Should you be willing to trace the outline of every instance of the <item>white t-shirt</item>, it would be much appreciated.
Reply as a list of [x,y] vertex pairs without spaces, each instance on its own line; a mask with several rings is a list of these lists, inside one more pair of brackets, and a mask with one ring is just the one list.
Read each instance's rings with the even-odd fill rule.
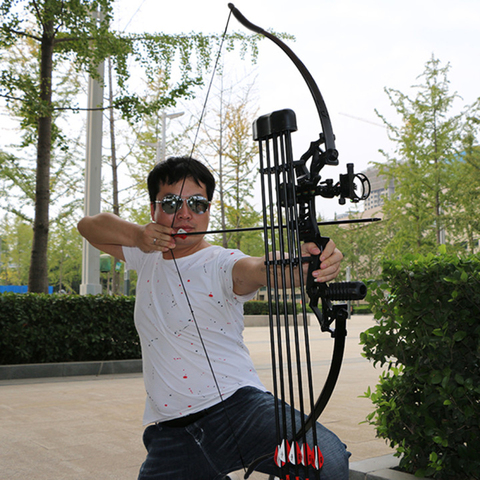
[[[258,376],[243,339],[243,303],[255,295],[239,296],[233,293],[232,269],[236,261],[245,256],[241,251],[211,246],[176,261],[183,280],[184,290],[173,260],[165,260],[160,252],[146,254],[137,248],[123,247],[127,268],[136,270],[138,275],[135,310],[135,324],[141,340],[144,379],[147,396],[143,424],[165,421],[197,412],[214,405],[221,401],[197,328],[200,332],[223,398],[227,398],[243,386],[253,386],[265,390]],[[188,305],[189,301],[193,310],[193,316]]]

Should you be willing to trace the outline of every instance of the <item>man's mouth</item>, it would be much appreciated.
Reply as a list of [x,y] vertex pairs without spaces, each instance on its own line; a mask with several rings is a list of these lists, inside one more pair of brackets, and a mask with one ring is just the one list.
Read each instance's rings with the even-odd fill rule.
[[185,239],[187,235],[186,234],[193,230],[191,227],[179,227],[174,235],[174,237],[179,237],[183,239]]

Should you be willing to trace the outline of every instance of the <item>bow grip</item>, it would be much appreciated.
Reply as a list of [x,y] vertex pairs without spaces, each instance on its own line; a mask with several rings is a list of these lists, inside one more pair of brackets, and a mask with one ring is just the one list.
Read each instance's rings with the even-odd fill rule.
[[[311,256],[308,274],[307,285],[308,290],[310,279],[313,283],[313,278],[312,273],[320,268],[320,256],[330,239],[329,237],[324,237],[317,233],[312,240],[317,246],[320,250],[320,254]],[[303,240],[308,242],[311,240],[305,239]]]
[[307,242],[312,241],[317,245],[320,250],[320,254],[311,256],[310,259],[306,285],[306,290],[310,300],[309,304],[313,311],[318,315],[318,299],[324,294],[326,286],[324,283],[317,283],[312,275],[314,271],[320,269],[320,256],[330,239],[329,237],[323,237],[318,233],[311,239],[303,239]]

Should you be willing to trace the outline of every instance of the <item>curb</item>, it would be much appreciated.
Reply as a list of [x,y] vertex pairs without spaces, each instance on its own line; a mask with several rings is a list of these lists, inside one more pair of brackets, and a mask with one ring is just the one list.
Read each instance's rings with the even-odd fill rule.
[[394,456],[393,454],[350,463],[349,480],[417,480],[426,478],[424,477],[417,477],[414,475],[399,471],[394,469],[399,466],[399,458]]
[[99,361],[57,363],[35,364],[9,365],[4,365],[0,366],[0,380],[9,380],[56,377],[80,376],[91,375],[95,376],[113,374],[138,373],[142,372],[142,359],[135,359],[133,360]]

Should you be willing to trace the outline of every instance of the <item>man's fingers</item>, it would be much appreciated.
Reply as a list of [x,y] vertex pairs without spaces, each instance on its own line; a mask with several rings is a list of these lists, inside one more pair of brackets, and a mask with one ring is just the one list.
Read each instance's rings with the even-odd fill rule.
[[175,247],[175,241],[171,234],[173,233],[173,229],[153,222],[144,226],[143,233],[140,242],[140,248],[145,252],[159,251],[164,252]]

